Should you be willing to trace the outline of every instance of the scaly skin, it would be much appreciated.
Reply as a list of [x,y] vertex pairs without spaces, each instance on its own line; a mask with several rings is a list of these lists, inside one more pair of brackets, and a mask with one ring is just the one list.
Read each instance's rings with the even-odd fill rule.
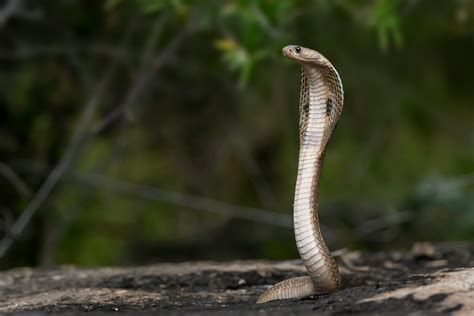
[[300,148],[297,179],[295,191],[294,206],[293,212],[295,237],[298,250],[309,276],[288,279],[276,284],[265,292],[258,298],[257,303],[262,303],[273,300],[303,297],[312,294],[338,291],[341,283],[339,270],[336,263],[326,245],[322,236],[318,219],[318,198],[321,173],[326,146],[339,119],[343,106],[343,87],[338,73],[329,61],[321,54],[313,50],[298,46],[291,45],[283,48],[283,55],[301,64],[302,70],[300,101]]

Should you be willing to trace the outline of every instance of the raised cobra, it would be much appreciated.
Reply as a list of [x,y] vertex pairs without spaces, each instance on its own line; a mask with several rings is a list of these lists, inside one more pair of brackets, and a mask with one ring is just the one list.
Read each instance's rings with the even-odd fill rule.
[[257,303],[262,303],[273,300],[280,299],[297,298],[317,293],[334,292],[340,287],[340,275],[338,267],[323,239],[320,228],[318,217],[318,195],[322,167],[326,146],[335,128],[343,108],[343,88],[341,80],[336,70],[328,60],[321,54],[313,50],[298,46],[291,45],[283,48],[283,55],[299,63],[302,68],[300,98],[300,149],[293,211],[295,239],[299,253],[309,275],[288,279],[276,284],[265,292],[258,298]]

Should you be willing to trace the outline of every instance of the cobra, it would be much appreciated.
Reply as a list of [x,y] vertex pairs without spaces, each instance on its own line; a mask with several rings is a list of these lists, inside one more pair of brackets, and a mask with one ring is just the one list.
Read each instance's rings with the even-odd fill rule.
[[309,276],[291,278],[276,284],[266,291],[258,298],[257,303],[262,303],[273,300],[303,297],[312,294],[333,292],[339,289],[341,284],[340,272],[336,263],[325,243],[320,228],[318,214],[318,200],[321,174],[326,147],[332,135],[343,109],[343,87],[339,74],[329,60],[318,52],[308,48],[294,45],[290,45],[283,48],[282,52],[284,56],[298,63],[302,67],[299,112],[300,116],[299,127],[300,148],[293,209],[294,231],[297,247],[303,263]]

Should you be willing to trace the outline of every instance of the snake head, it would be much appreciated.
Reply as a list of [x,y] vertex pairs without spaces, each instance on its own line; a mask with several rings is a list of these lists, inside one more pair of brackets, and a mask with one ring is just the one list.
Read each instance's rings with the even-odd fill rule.
[[[317,109],[318,113],[325,112],[325,117],[324,124],[328,132],[324,137],[326,143],[335,127],[341,113],[343,106],[343,89],[342,82],[338,73],[329,60],[320,53],[312,49],[295,45],[288,45],[282,49],[283,55],[288,58],[297,62],[302,68],[302,76],[300,100],[300,138],[305,131],[305,126],[308,119],[308,112],[310,108]],[[311,92],[308,81],[317,82],[321,82],[321,84],[314,84]],[[317,96],[310,105],[310,94]]]
[[304,47],[296,45],[288,45],[282,49],[282,54],[286,57],[295,61],[301,64],[311,64],[319,66],[327,66],[331,64],[323,55],[316,51],[309,48]]

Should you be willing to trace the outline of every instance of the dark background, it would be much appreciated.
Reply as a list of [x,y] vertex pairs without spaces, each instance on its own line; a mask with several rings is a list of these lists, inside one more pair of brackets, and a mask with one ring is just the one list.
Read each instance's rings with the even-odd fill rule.
[[410,247],[413,242],[423,240],[437,242],[472,240],[474,236],[474,87],[474,1],[349,1],[299,1],[277,0],[241,1],[134,0],[84,1],[70,0],[54,1],[0,0],[0,266],[77,264],[82,265],[122,265],[196,259],[297,258],[291,226],[291,210],[297,166],[299,67],[281,56],[281,47],[292,43],[314,48],[329,58],[338,70],[345,86],[345,109],[327,152],[321,185],[320,212],[325,237],[332,251],[344,247],[373,250]]

